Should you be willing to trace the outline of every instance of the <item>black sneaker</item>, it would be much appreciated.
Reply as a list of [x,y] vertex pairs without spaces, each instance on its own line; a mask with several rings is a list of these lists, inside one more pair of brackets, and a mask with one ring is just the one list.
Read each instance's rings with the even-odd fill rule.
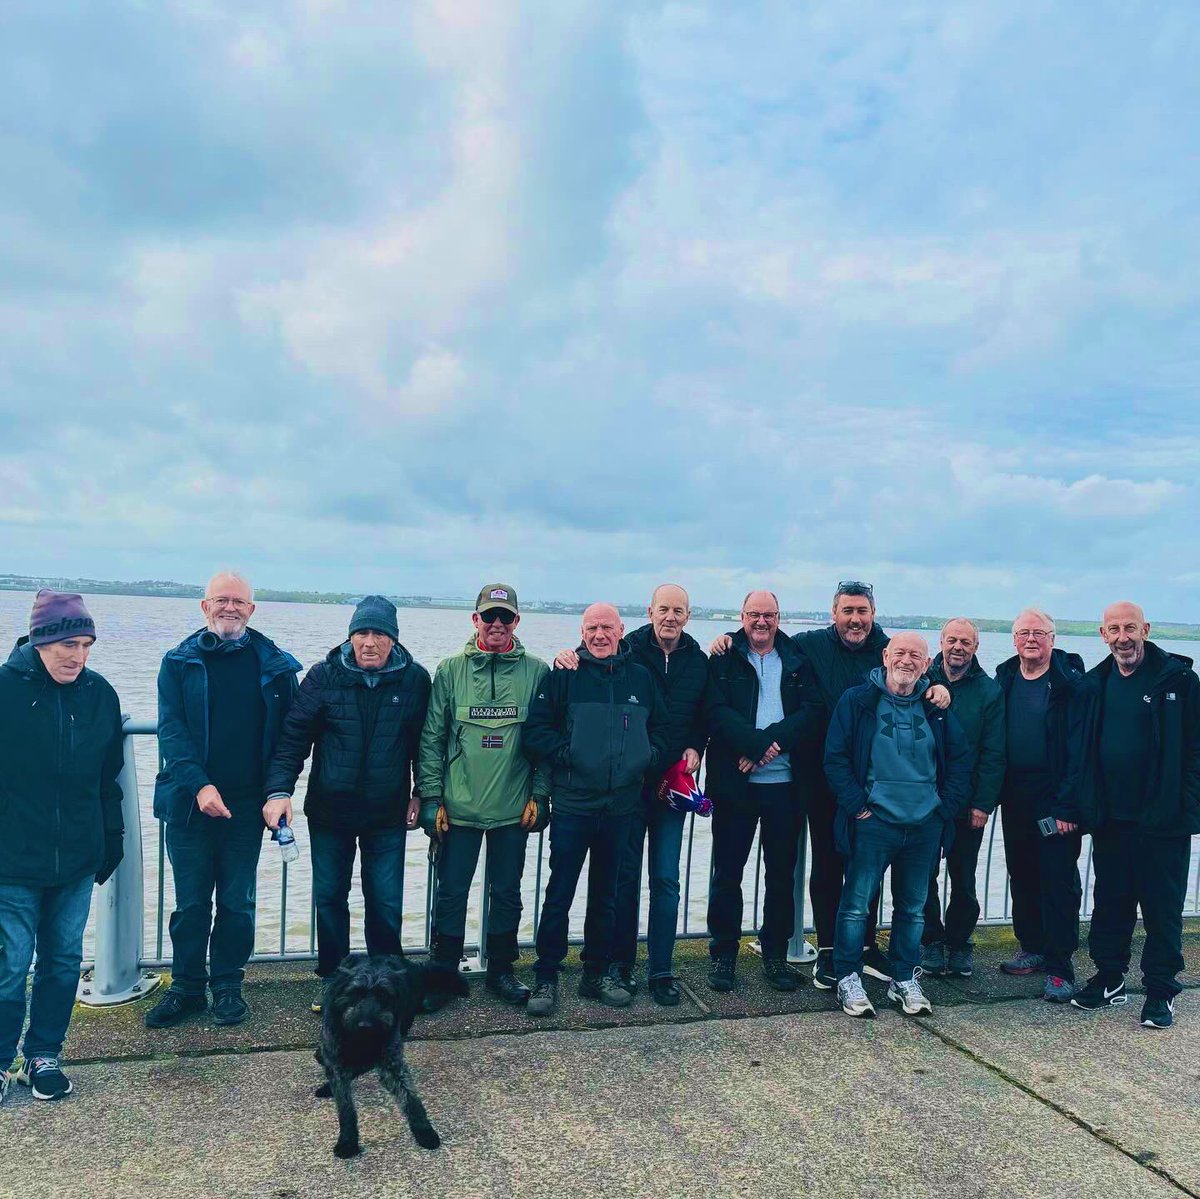
[[239,1024],[245,1020],[249,1010],[239,990],[234,988],[221,988],[213,993],[212,1012],[214,1025],[230,1026]]
[[921,945],[920,968],[924,974],[930,976],[941,976],[947,973],[947,953],[945,941],[936,941]]
[[1140,1022],[1142,1026],[1150,1028],[1163,1029],[1171,1027],[1174,1021],[1173,1016],[1173,1000],[1161,997],[1152,997],[1146,999],[1141,1013]]
[[945,975],[949,977],[970,978],[974,971],[973,946],[969,945],[959,948],[949,947]]
[[51,1101],[60,1099],[72,1093],[73,1087],[70,1081],[59,1067],[58,1059],[54,1057],[37,1057],[23,1062],[15,1076],[17,1081],[30,1087],[34,1098],[40,1100]]
[[785,992],[791,992],[796,990],[800,980],[784,958],[764,958],[762,962],[762,973],[767,985],[778,991]]
[[678,1006],[681,998],[681,991],[678,981],[672,977],[664,976],[649,979],[648,984],[649,993],[656,1004],[663,1006]]
[[180,1023],[189,1017],[205,1012],[208,1006],[205,994],[191,995],[170,989],[144,1017],[144,1023],[147,1028],[156,1029],[171,1027]]
[[581,997],[599,1002],[614,1008],[628,1007],[633,997],[611,973],[596,974],[585,972],[579,984],[578,992]]
[[1097,1010],[1103,1007],[1125,1005],[1128,1000],[1124,978],[1120,977],[1115,981],[1098,973],[1082,988],[1077,991],[1070,1000],[1071,1005],[1084,1010]]
[[525,1006],[527,1014],[534,1017],[550,1016],[556,1011],[558,1003],[558,981],[554,980],[540,980],[536,981],[530,997]]
[[612,965],[609,972],[618,982],[621,987],[627,991],[631,996],[635,996],[638,990],[638,983],[635,976],[633,967],[628,965]]
[[864,948],[862,963],[862,972],[881,981],[892,982],[892,966],[886,953],[875,943]]
[[821,990],[831,990],[837,987],[838,980],[833,971],[833,949],[819,949],[813,966],[812,981],[815,988]]
[[736,956],[728,955],[713,958],[707,982],[709,989],[719,992],[731,992],[736,986]]
[[517,978],[510,967],[503,972],[494,974],[490,972],[485,977],[485,988],[491,993],[496,995],[503,1001],[514,1006],[521,1006],[527,1003],[531,995],[530,989]]

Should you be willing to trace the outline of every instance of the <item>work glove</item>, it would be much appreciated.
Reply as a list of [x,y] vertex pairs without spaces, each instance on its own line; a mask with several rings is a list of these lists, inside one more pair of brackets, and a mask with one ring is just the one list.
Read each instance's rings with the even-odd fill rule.
[[105,852],[104,863],[95,876],[96,885],[103,885],[113,874],[124,857],[124,839],[123,832],[105,832]]
[[549,825],[551,808],[549,795],[531,797],[525,806],[520,823],[521,828],[531,833],[541,832]]
[[441,804],[438,808],[435,820],[435,830],[439,839],[444,838],[450,829],[450,822],[445,805]]

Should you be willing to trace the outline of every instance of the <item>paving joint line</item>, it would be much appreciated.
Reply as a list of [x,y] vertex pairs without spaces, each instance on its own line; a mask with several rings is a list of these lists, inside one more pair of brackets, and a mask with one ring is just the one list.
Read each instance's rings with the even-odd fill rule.
[[1106,1130],[1093,1124],[1061,1103],[1048,1097],[947,1033],[938,1029],[921,1017],[917,1017],[912,1022],[940,1041],[1075,1125],[1100,1142],[1108,1146],[1143,1168],[1155,1174],[1191,1199],[1200,1199],[1200,1192],[1188,1186],[1177,1178],[1165,1167],[1147,1159],[1141,1154],[1128,1149],[1114,1136]]

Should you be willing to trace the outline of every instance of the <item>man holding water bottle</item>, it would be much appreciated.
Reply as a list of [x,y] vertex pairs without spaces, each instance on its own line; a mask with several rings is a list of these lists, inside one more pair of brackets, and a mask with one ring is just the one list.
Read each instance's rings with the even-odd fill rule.
[[265,772],[296,691],[300,662],[248,625],[255,608],[251,585],[237,573],[220,572],[210,580],[201,603],[206,625],[165,654],[158,677],[158,735],[163,767],[155,783],[154,812],[166,824],[165,841],[174,876],[176,903],[168,925],[173,949],[172,983],[166,994],[144,1018],[147,1028],[167,1028],[207,1009],[206,985],[211,989],[213,1020],[218,1025],[239,1025],[249,1012],[240,992],[244,967],[254,948],[257,868],[264,825],[261,807]]

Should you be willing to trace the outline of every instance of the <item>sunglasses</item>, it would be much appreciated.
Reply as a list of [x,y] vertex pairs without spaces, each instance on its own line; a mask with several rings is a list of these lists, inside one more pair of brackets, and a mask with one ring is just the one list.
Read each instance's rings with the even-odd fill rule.
[[505,609],[497,608],[490,608],[479,613],[481,621],[486,624],[490,624],[499,621],[506,626],[513,624],[516,619],[516,614]]
[[860,595],[865,596],[873,600],[873,589],[871,585],[857,580],[844,580],[837,583],[837,594]]

